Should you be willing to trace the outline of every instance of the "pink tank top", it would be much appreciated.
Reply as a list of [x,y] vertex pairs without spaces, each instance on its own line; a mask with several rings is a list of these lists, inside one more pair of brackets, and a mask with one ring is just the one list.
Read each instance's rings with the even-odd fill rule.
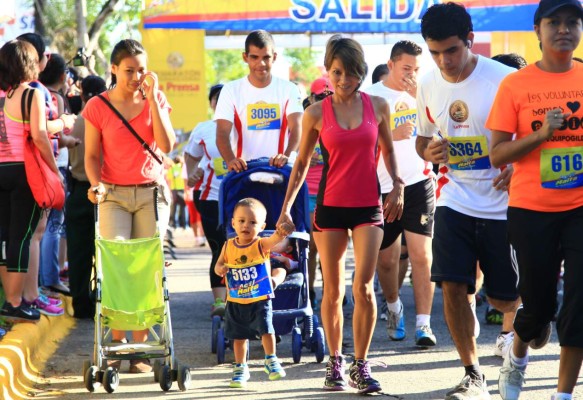
[[363,105],[363,116],[361,125],[357,128],[348,130],[339,126],[336,120],[332,104],[332,96],[325,98],[322,104],[322,128],[320,134],[320,143],[324,165],[318,196],[317,203],[325,206],[344,207],[370,207],[380,205],[380,187],[376,170],[378,135],[378,125],[375,117],[374,108],[369,96],[365,93],[359,92]]
[[0,163],[11,162],[24,162],[24,133],[25,129],[29,129],[29,121],[25,121],[19,120],[13,117],[6,112],[5,108],[0,109]]

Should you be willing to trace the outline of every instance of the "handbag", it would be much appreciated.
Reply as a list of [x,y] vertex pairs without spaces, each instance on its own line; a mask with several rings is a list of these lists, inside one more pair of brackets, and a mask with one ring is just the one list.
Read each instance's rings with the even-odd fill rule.
[[123,116],[105,97],[100,94],[96,95],[112,110],[123,123],[126,127],[138,141],[140,143],[141,147],[148,151],[155,160],[156,160],[161,166],[163,162],[159,155],[156,154],[143,139],[139,135],[135,130]]
[[59,175],[53,171],[42,157],[39,150],[35,144],[30,133],[30,129],[27,129],[24,121],[30,118],[30,113],[33,97],[33,89],[25,89],[22,95],[21,104],[21,108],[24,131],[24,161],[27,180],[36,203],[43,209],[55,209],[60,210],[64,207],[65,201],[65,191]]

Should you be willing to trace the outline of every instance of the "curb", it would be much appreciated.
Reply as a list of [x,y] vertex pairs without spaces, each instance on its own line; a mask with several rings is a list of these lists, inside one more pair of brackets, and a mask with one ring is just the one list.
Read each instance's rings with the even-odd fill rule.
[[37,324],[27,323],[15,324],[12,328],[0,342],[0,399],[6,400],[17,399],[28,399],[36,393],[35,384],[39,383],[45,363],[57,349],[59,341],[66,336],[75,325],[75,319],[70,316],[71,304],[71,298],[62,296],[65,308],[65,314],[57,317],[48,317],[42,314],[40,320]]

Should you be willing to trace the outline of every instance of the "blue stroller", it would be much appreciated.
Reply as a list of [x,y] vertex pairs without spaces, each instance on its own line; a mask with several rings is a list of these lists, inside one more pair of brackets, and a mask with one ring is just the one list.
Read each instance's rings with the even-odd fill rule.
[[[325,351],[325,340],[323,328],[318,326],[318,321],[311,306],[308,293],[308,247],[310,238],[308,233],[310,226],[307,187],[304,183],[290,212],[297,230],[288,237],[298,257],[298,269],[288,274],[284,282],[275,289],[273,303],[273,324],[277,337],[292,333],[292,355],[294,363],[300,363],[303,346],[315,354],[317,362],[323,362]],[[290,165],[280,168],[273,167],[264,159],[248,162],[248,170],[238,173],[231,172],[226,176],[221,184],[219,196],[219,218],[221,226],[225,229],[228,238],[234,237],[234,231],[230,223],[235,205],[241,198],[252,197],[262,202],[267,210],[266,229],[259,235],[268,236],[273,233],[283,204],[291,171]],[[214,316],[212,322],[212,351],[217,354],[217,363],[224,363],[225,349],[230,346],[229,340],[224,337],[223,320],[218,316]]]
[[[124,240],[108,240],[101,238],[99,231],[99,208],[95,205],[95,232],[96,236],[95,283],[94,293],[96,304],[93,359],[85,361],[83,365],[83,376],[86,389],[92,393],[95,389],[96,384],[101,384],[108,393],[113,393],[119,384],[119,371],[107,364],[108,360],[156,359],[154,363],[154,380],[159,383],[163,391],[169,391],[173,382],[177,380],[180,391],[189,389],[191,378],[189,366],[179,365],[175,357],[168,292],[165,271],[164,251],[159,231],[158,213],[155,214],[157,228],[154,237]],[[111,329],[124,330],[141,330],[148,329],[154,340],[144,343],[114,343],[111,339]],[[152,199],[157,207],[157,188]]]

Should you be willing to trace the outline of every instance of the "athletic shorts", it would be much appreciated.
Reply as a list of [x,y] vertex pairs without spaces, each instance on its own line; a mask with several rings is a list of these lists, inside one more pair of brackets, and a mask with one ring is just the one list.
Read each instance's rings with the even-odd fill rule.
[[557,309],[557,284],[562,262],[564,261],[564,289],[563,302],[559,312],[556,324],[560,346],[583,348],[583,271],[583,207],[557,212],[542,212],[512,207],[508,207],[509,238],[515,250],[520,272],[520,293],[523,306],[517,310],[514,325],[515,330],[519,337],[525,341],[529,341],[539,336],[541,332],[554,317]]
[[468,216],[444,206],[436,207],[435,218],[435,234],[433,240],[433,262],[431,274],[431,280],[439,283],[445,281],[450,282],[467,283],[469,295],[475,293],[476,269],[478,260],[484,275],[484,287],[488,296],[494,299],[506,301],[512,301],[518,299],[518,270],[511,260],[511,247],[508,241],[506,220],[499,220],[485,219]]
[[[403,214],[400,220],[396,220],[391,223],[384,222],[384,234],[380,249],[382,250],[388,248],[398,237],[404,230],[430,237],[433,236],[434,215],[435,207],[435,193],[433,179],[426,179],[417,183],[405,187],[404,194],[404,205]],[[383,204],[388,194],[383,194]]]
[[362,226],[377,226],[382,229],[383,225],[383,216],[381,206],[365,207],[340,207],[326,206],[318,204],[314,212],[313,231],[318,232],[326,231],[353,230]]
[[314,211],[316,207],[317,195],[309,195],[309,209],[310,213],[314,212]]
[[225,337],[229,339],[260,339],[265,334],[275,334],[272,319],[272,303],[270,299],[247,304],[241,304],[227,301],[227,303],[224,320],[225,322]]

